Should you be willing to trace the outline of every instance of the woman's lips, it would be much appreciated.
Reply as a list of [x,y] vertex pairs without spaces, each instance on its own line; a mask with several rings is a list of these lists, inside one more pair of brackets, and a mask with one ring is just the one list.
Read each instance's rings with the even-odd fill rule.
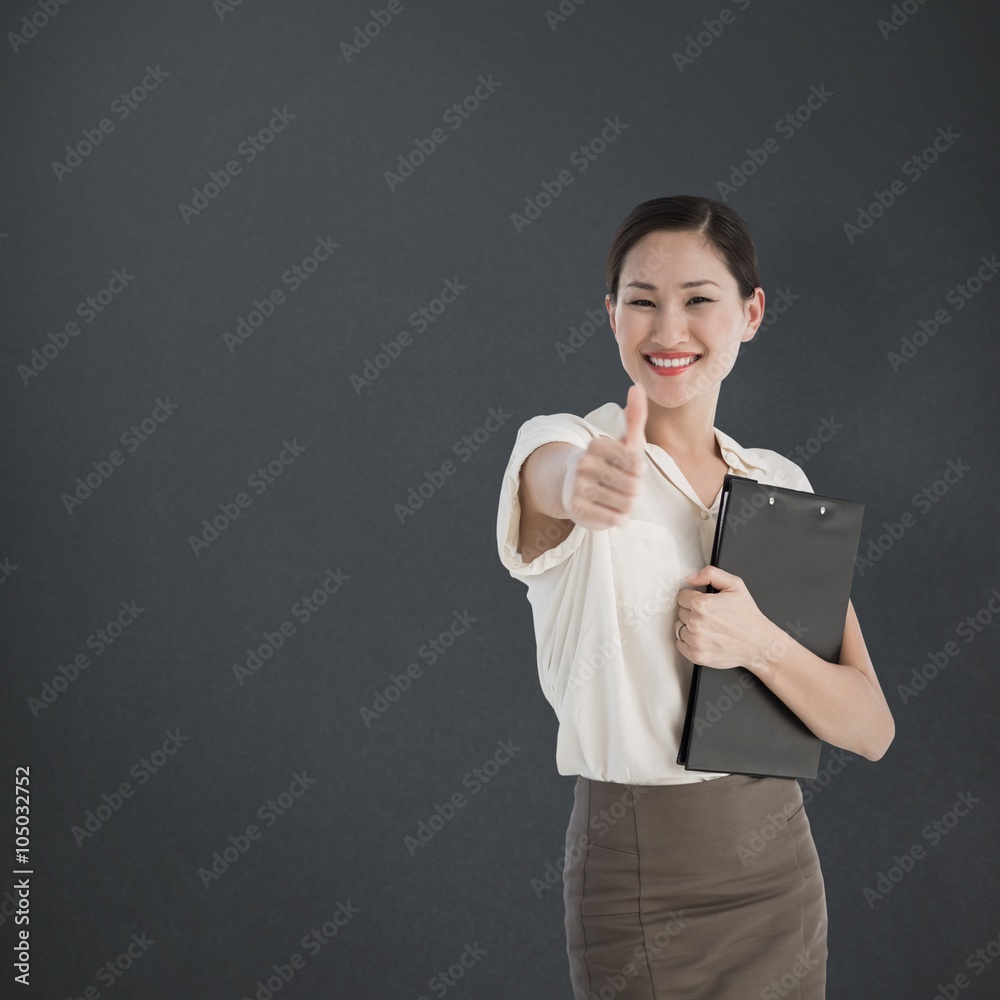
[[[656,354],[654,355],[643,355],[647,365],[656,375],[675,377],[694,367],[697,363],[701,356],[696,354],[678,355],[666,355]],[[657,365],[652,361],[651,356],[663,360],[684,361],[684,364]]]

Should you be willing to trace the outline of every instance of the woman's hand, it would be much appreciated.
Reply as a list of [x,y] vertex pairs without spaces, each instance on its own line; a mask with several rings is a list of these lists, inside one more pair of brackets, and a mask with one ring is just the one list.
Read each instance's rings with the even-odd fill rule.
[[562,503],[568,517],[586,528],[597,530],[624,523],[638,494],[645,469],[645,427],[647,416],[647,401],[644,389],[634,384],[629,390],[625,411],[627,432],[619,442],[605,436],[593,439],[587,448],[574,453],[567,465],[562,488]]
[[685,579],[695,586],[712,585],[719,593],[707,593],[692,589],[681,589],[677,596],[679,622],[683,627],[678,628],[677,649],[690,661],[707,667],[724,668],[743,666],[752,671],[755,665],[777,652],[782,643],[793,641],[784,631],[764,616],[755,603],[742,578],[709,564]]

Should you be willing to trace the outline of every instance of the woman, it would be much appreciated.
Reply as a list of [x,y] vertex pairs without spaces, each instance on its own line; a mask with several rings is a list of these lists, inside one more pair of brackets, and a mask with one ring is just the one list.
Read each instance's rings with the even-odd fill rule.
[[630,1000],[779,998],[819,1000],[826,995],[827,917],[824,883],[799,784],[795,779],[686,771],[676,761],[693,662],[717,669],[743,665],[787,704],[820,739],[875,762],[894,739],[894,722],[876,676],[852,604],[848,608],[839,663],[822,661],[761,614],[741,579],[709,565],[723,477],[728,472],[778,486],[813,490],[801,468],[775,451],[744,446],[714,426],[720,386],[762,320],[765,302],[752,239],[744,221],[726,204],[707,198],[680,196],[642,202],[623,221],[608,254],[606,306],[625,370],[633,382],[625,409],[610,402],[581,417],[565,413],[536,416],[521,425],[504,478],[498,514],[499,557],[512,575],[526,583],[534,617],[540,683],[558,718],[558,773],[578,776],[566,840],[564,883],[567,947],[575,997]]

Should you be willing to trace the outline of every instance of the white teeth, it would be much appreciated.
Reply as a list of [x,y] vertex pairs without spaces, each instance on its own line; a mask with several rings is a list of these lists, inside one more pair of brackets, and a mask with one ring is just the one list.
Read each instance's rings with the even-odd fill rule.
[[683,367],[691,364],[698,359],[698,356],[692,356],[681,359],[662,359],[646,356],[648,361],[659,367]]

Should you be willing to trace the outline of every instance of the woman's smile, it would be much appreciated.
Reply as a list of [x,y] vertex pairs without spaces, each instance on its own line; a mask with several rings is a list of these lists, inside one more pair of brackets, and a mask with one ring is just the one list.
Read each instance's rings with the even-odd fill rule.
[[646,363],[657,375],[671,377],[680,375],[693,366],[700,359],[701,355],[696,353],[654,352],[650,354],[643,354]]

